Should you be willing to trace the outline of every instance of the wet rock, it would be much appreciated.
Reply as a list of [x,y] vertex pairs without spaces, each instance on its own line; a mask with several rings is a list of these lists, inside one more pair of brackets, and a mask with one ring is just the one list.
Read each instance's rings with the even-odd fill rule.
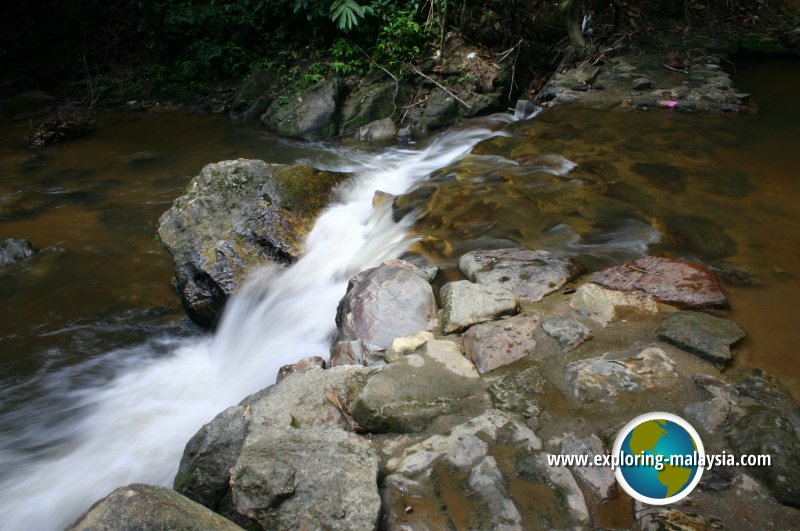
[[249,122],[260,118],[274,99],[275,92],[280,80],[276,69],[261,69],[252,73],[243,81],[242,85],[236,93],[231,103],[230,114],[231,119],[238,122]]
[[637,78],[633,80],[632,85],[633,90],[645,90],[652,89],[654,85],[653,81],[647,78]]
[[281,381],[289,375],[296,373],[305,372],[316,368],[325,369],[326,363],[322,357],[316,356],[304,358],[293,364],[282,366],[279,370],[277,377],[277,382]]
[[677,374],[672,360],[662,349],[650,347],[633,356],[616,360],[607,353],[602,356],[571,362],[565,368],[565,375],[572,394],[578,401],[614,402],[621,393],[636,393],[652,389],[662,389],[669,388],[677,382]]
[[431,332],[424,331],[420,331],[413,334],[399,338],[394,339],[387,350],[385,356],[387,362],[395,361],[408,354],[412,353],[429,341],[436,339]]
[[514,118],[516,120],[521,120],[526,118],[530,116],[535,110],[535,105],[531,101],[524,99],[519,99],[515,105]]
[[668,508],[646,505],[635,501],[635,517],[638,528],[643,531],[684,530],[704,530],[723,529],[722,523],[718,518],[697,514],[691,514],[672,508]]
[[516,313],[520,307],[517,297],[507,290],[491,286],[485,286],[466,281],[456,281],[444,285],[440,292],[442,307],[442,331],[446,334],[461,331],[475,324],[497,319],[502,316]]
[[253,424],[231,473],[230,484],[233,510],[264,529],[376,529],[380,513],[380,500],[377,488],[378,461],[368,441],[356,435],[331,426],[324,426],[302,429],[286,426]]
[[521,414],[526,418],[537,417],[542,411],[536,401],[536,395],[544,393],[549,384],[537,367],[529,367],[519,371],[509,372],[498,377],[492,381],[489,390],[495,408],[507,412]]
[[[609,501],[616,496],[616,479],[613,471],[608,467],[585,467],[575,466],[570,468],[578,479],[588,490],[593,498],[601,502]],[[596,435],[580,438],[570,435],[563,440],[561,447],[561,455],[586,455],[591,456],[606,455],[606,450],[602,442]]]
[[20,239],[7,239],[3,240],[0,240],[0,266],[11,264],[21,261],[33,255],[35,251],[31,244],[28,240]]
[[750,397],[760,404],[778,412],[789,420],[795,431],[800,432],[800,408],[784,385],[775,377],[763,371],[756,370],[754,375],[736,386],[736,391],[742,396]]
[[459,261],[459,269],[470,280],[479,284],[495,286],[509,290],[521,299],[536,303],[546,295],[559,289],[580,272],[581,268],[570,259],[561,257],[546,251],[535,251],[514,248],[494,250],[474,251],[463,255]]
[[196,322],[206,326],[213,323],[228,297],[241,282],[250,268],[256,265],[270,263],[285,265],[293,263],[301,252],[303,240],[313,226],[316,216],[327,204],[332,191],[347,175],[319,171],[308,166],[268,164],[259,160],[240,159],[209,164],[190,182],[187,193],[178,198],[159,220],[158,236],[176,263],[176,285],[187,313]]
[[684,408],[684,413],[694,426],[699,425],[706,433],[714,433],[718,428],[724,424],[727,419],[731,409],[731,403],[722,398],[714,398],[708,401],[691,403]]
[[400,433],[419,432],[425,430],[435,418],[479,406],[474,397],[481,395],[478,374],[470,362],[463,357],[456,344],[450,341],[435,340],[426,342],[415,354],[408,355],[384,367],[369,378],[354,400],[350,411],[354,419],[368,431],[378,433]]
[[548,458],[551,454],[542,452],[530,457],[524,458],[517,461],[515,471],[522,478],[544,483],[556,494],[556,498],[561,502],[562,518],[566,517],[568,525],[559,525],[553,521],[545,522],[545,528],[567,528],[569,524],[577,528],[589,526],[589,513],[584,496],[577,483],[568,468],[560,466],[551,466],[548,462]]
[[711,469],[705,469],[701,480],[698,485],[698,489],[714,492],[720,492],[731,488],[739,478],[739,474],[734,470],[728,467],[715,467]]
[[675,247],[682,252],[689,252],[702,259],[711,261],[721,259],[735,254],[737,249],[735,241],[725,233],[724,229],[712,220],[701,216],[679,215],[672,215],[665,218],[664,223],[671,239],[674,243]]
[[667,315],[658,330],[658,337],[710,361],[722,368],[734,359],[729,347],[745,337],[745,332],[733,321],[698,312],[682,311]]
[[385,118],[385,119],[373,121],[363,126],[358,130],[357,137],[360,141],[372,143],[373,142],[388,142],[394,140],[396,132],[396,127],[391,118]]
[[497,92],[486,94],[480,94],[469,91],[464,97],[465,102],[469,104],[471,108],[460,108],[461,115],[466,118],[486,115],[495,112],[499,112],[504,110],[504,96]]
[[106,531],[118,529],[140,529],[145,530],[178,529],[203,529],[211,531],[229,531],[242,530],[239,526],[193,501],[166,487],[141,484],[133,484],[118,488],[96,503],[74,523],[66,529],[73,531]]
[[256,425],[263,426],[291,427],[299,431],[316,426],[324,425],[350,429],[352,424],[330,399],[331,394],[336,396],[339,404],[349,404],[372,370],[359,366],[347,366],[321,371],[312,371],[290,375],[280,382],[246,398],[239,405],[228,408],[199,430],[187,444],[174,483],[175,490],[189,498],[241,524],[249,522],[232,505],[230,485],[230,471],[236,464],[244,443]]
[[746,409],[746,413],[728,427],[726,437],[734,451],[740,454],[755,455],[766,454],[772,457],[771,466],[749,467],[747,471],[766,486],[775,498],[783,504],[800,508],[800,442],[790,421],[779,412],[762,406],[751,406]]
[[264,125],[282,135],[310,140],[332,137],[338,133],[337,113],[342,100],[347,90],[346,84],[340,78],[332,78],[320,82],[304,90],[296,100],[275,100],[261,117],[261,121]]
[[654,299],[645,293],[631,291],[627,292],[607,289],[593,283],[587,283],[580,287],[571,297],[570,306],[581,314],[597,322],[605,327],[610,323],[624,318],[628,314],[642,313],[655,314],[659,311]]
[[492,456],[486,455],[471,471],[468,478],[468,484],[470,489],[480,501],[488,517],[489,523],[492,529],[503,528],[522,528],[522,517],[507,493],[505,486],[505,481],[498,467],[496,460]]
[[542,328],[549,336],[556,340],[563,349],[570,350],[591,338],[592,336],[590,329],[574,318],[562,316],[558,316],[545,319],[542,323]]
[[[520,508],[529,506],[527,499],[514,500],[509,483],[515,479],[502,473],[512,464],[490,453],[493,447],[504,446],[513,454],[527,455],[542,448],[541,440],[528,428],[504,413],[490,409],[484,414],[454,428],[444,435],[435,435],[404,450],[400,456],[390,459],[387,465],[390,473],[385,479],[381,493],[384,503],[384,528],[396,528],[405,525],[415,529],[446,528],[456,520],[474,529],[518,529],[526,519]],[[461,476],[465,479],[458,481],[455,495],[464,498],[465,504],[450,507],[442,493],[453,487],[448,483]],[[405,507],[413,507],[417,505],[431,507],[424,511],[404,511]],[[446,474],[457,474],[453,478]]]
[[738,405],[740,398],[740,394],[733,385],[719,378],[706,374],[698,374],[693,377],[695,384],[706,392],[713,398],[721,398],[733,405]]
[[395,109],[394,101],[397,90],[397,84],[393,81],[388,81],[361,86],[348,96],[342,107],[341,132],[345,134],[357,132],[361,128],[372,122],[381,121],[386,118],[390,118]]
[[372,204],[373,208],[377,208],[387,202],[393,201],[395,197],[394,195],[378,190],[376,190],[373,196]]
[[613,290],[640,290],[652,296],[656,301],[676,306],[685,309],[726,308],[728,304],[727,299],[720,289],[717,279],[713,272],[701,264],[689,263],[662,257],[649,256],[620,265],[611,267],[591,275],[591,281]]
[[536,344],[533,335],[539,323],[539,317],[535,315],[520,315],[499,321],[477,325],[469,329],[463,336],[465,354],[474,363],[478,370],[482,374],[507,365],[533,354]]
[[[375,364],[383,363],[382,356],[393,340],[420,331],[430,331],[436,327],[436,305],[433,291],[427,279],[430,274],[407,262],[393,259],[378,267],[362,271],[351,279],[346,293],[340,302],[337,310],[336,321],[338,332],[332,348],[331,366],[354,362],[341,355],[342,349],[363,354],[354,357],[356,362]],[[364,357],[363,352],[369,353]]]
[[435,89],[432,95],[428,101],[419,120],[419,127],[424,132],[428,132],[452,125],[458,120],[458,103],[453,97],[441,90]]

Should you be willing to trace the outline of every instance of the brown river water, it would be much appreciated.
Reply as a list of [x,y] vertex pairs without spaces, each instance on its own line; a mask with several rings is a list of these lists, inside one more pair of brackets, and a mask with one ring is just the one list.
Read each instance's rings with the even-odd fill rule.
[[[739,116],[704,116],[655,111],[605,111],[562,106],[531,120],[510,125],[513,135],[483,141],[466,157],[438,171],[406,199],[408,207],[424,209],[416,230],[428,236],[414,248],[452,272],[455,259],[467,249],[510,244],[567,251],[592,269],[649,252],[695,259],[717,266],[730,281],[723,284],[732,306],[730,314],[749,334],[737,350],[735,367],[759,367],[775,374],[800,398],[800,376],[795,359],[800,341],[800,320],[796,310],[800,295],[800,183],[797,172],[800,137],[799,64],[785,61],[741,62],[734,78],[739,89],[753,94],[754,112]],[[59,386],[97,386],[149,357],[168,356],[181,341],[206,334],[187,320],[170,285],[173,262],[154,237],[159,217],[206,163],[241,157],[288,163],[302,158],[318,162],[338,156],[326,147],[276,139],[258,126],[235,126],[224,117],[164,113],[97,116],[98,128],[90,137],[40,149],[29,149],[23,139],[31,131],[27,122],[11,122],[11,116],[44,105],[32,98],[0,104],[0,238],[24,238],[43,251],[25,262],[0,268],[0,417],[3,427],[0,461],[6,464],[34,460],[60,443],[57,426],[79,416],[80,408],[59,410]],[[564,159],[579,164],[571,173],[555,174],[541,169],[569,165]]]

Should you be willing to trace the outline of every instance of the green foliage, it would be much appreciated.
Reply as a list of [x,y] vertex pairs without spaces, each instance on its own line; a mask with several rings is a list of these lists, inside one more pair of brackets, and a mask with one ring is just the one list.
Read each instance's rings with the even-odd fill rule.
[[346,32],[358,25],[359,19],[363,19],[366,14],[372,11],[370,7],[363,7],[353,0],[334,0],[330,7],[330,18],[337,26],[341,30]]
[[416,20],[417,13],[415,8],[407,7],[401,10],[389,9],[385,12],[383,25],[380,29],[375,47],[375,57],[377,61],[392,64],[402,62],[411,62],[420,55],[426,45],[426,41],[432,36],[430,30]]

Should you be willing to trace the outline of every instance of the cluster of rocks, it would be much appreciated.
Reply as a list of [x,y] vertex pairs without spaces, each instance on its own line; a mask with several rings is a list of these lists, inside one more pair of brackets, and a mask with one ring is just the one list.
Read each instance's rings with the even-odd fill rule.
[[541,100],[553,103],[579,102],[584,105],[606,108],[621,106],[642,109],[659,108],[690,112],[746,112],[750,95],[737,91],[730,76],[721,69],[719,56],[682,54],[674,51],[666,55],[650,54],[635,55],[631,54],[610,58],[607,62],[592,66],[577,66],[555,74],[541,96]]
[[[447,58],[441,58],[437,69],[424,76],[405,76],[393,79],[370,77],[362,79],[333,77],[321,80],[293,97],[282,93],[281,79],[273,69],[259,70],[250,75],[235,94],[230,112],[232,120],[243,122],[259,119],[263,125],[283,136],[312,140],[343,136],[351,137],[364,142],[409,141],[415,132],[423,134],[455,124],[463,119],[487,114],[505,109],[511,93],[519,93],[521,73],[517,73],[517,82],[512,90],[511,65],[498,65],[485,58],[476,47],[460,43],[449,43]],[[471,79],[470,83],[453,83],[451,79]],[[441,80],[437,83],[430,75]]]
[[[282,369],[278,382],[219,414],[188,442],[172,491],[135,485],[116,490],[75,523],[74,529],[93,529],[128,513],[145,528],[162,522],[160,512],[148,511],[156,502],[168,508],[169,518],[185,518],[186,525],[200,520],[207,529],[227,529],[234,525],[257,529],[542,528],[608,527],[609,506],[628,528],[657,529],[666,522],[741,527],[741,520],[779,527],[796,520],[800,499],[800,409],[777,380],[757,371],[737,384],[724,379],[717,368],[727,366],[744,332],[730,320],[701,311],[728,305],[713,273],[702,265],[651,256],[584,276],[578,263],[550,252],[513,248],[468,252],[457,262],[464,279],[441,284],[439,271],[395,259],[354,276],[338,308],[329,369],[322,358],[310,358]],[[673,411],[689,418],[703,434],[706,447],[738,453],[773,454],[773,467],[729,469],[709,473],[685,503],[667,509],[636,506],[619,492],[611,469],[550,466],[550,454],[604,455],[622,425],[646,409]],[[735,502],[740,508],[736,516],[722,507]]]

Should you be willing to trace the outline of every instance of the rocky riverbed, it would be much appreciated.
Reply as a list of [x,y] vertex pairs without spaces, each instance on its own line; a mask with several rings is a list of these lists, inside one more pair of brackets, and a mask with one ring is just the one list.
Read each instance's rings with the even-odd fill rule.
[[[640,225],[682,237],[692,257],[675,258],[667,242],[659,256],[628,250],[585,260],[592,248],[573,253],[525,247],[523,229],[494,234],[502,208],[487,208],[487,193],[529,175],[510,170],[470,183],[470,157],[431,177],[431,183],[397,199],[376,193],[376,205],[390,199],[397,219],[416,211],[418,231],[427,236],[402,260],[391,260],[354,276],[339,305],[330,351],[280,370],[280,381],[220,413],[188,442],[172,491],[138,485],[120,488],[88,511],[72,528],[97,530],[121,517],[145,528],[161,526],[270,529],[611,528],[640,529],[791,528],[800,516],[800,409],[778,379],[764,372],[731,366],[747,334],[730,316],[730,304],[720,280],[721,261],[735,254],[735,243],[724,231],[694,219],[671,215],[660,199],[646,215],[629,206],[647,203],[626,173],[674,192],[696,185],[669,163],[618,168],[601,165],[599,149],[576,163],[499,136],[476,147],[474,156],[498,156],[538,170],[535,207],[545,221],[580,211],[581,223],[600,222],[610,211],[630,210]],[[313,219],[345,176],[298,166],[269,166],[259,161],[239,160],[209,165],[161,220],[160,237],[176,260],[177,286],[191,315],[200,322],[211,323],[250,265],[267,262],[292,263]],[[547,454],[608,454],[618,430],[638,414],[663,410],[683,416],[699,430],[708,453],[772,454],[772,467],[715,469],[706,473],[696,491],[675,506],[657,507],[636,503],[618,488],[611,470],[547,466]],[[742,111],[745,100],[710,61],[696,68],[705,77],[687,83],[644,70],[634,57],[612,61],[613,80],[597,72],[577,86],[577,71],[555,79],[554,101],[591,101],[601,84],[617,105],[697,111]],[[545,112],[540,123],[513,125],[527,137],[555,138],[557,143],[586,140],[561,121],[558,108]],[[618,197],[598,205],[582,190],[564,192],[553,183],[580,177],[592,187],[615,188]],[[446,195],[441,190],[466,181],[484,194]],[[472,241],[470,250],[449,240]],[[525,224],[526,209],[520,209],[519,227]]]

